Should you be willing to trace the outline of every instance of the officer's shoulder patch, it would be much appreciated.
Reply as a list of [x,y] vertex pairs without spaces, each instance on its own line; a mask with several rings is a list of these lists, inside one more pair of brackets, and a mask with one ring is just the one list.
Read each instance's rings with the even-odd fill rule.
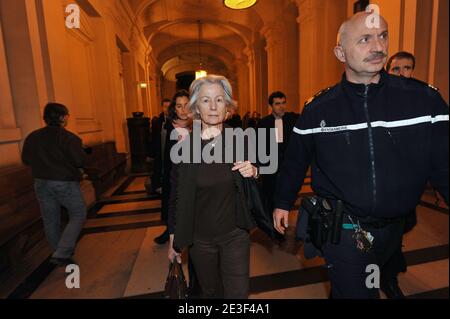
[[413,77],[409,78],[410,81],[414,81],[414,82],[427,87],[436,91],[439,92],[439,89],[436,87],[428,83],[415,78],[411,78]]
[[333,87],[328,87],[319,91],[308,99],[306,101],[304,105],[305,106],[306,106],[321,96],[322,96],[332,88]]

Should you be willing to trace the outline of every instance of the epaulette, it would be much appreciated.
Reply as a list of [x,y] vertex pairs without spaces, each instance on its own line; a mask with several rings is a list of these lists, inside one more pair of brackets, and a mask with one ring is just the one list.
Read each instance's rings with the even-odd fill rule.
[[309,104],[314,100],[328,91],[333,87],[328,87],[319,91],[308,99],[306,101],[304,105],[305,106]]
[[414,81],[420,84],[428,87],[438,92],[439,92],[439,89],[436,87],[428,83],[412,77],[410,78],[409,79]]

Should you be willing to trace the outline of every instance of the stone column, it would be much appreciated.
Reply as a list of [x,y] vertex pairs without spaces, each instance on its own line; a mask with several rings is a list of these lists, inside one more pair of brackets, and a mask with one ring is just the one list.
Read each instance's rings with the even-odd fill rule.
[[123,95],[124,88],[122,85],[120,78],[120,72],[119,63],[121,53],[123,49],[119,50],[116,35],[114,32],[114,21],[109,11],[105,11],[107,12],[104,18],[104,24],[103,28],[104,32],[103,38],[105,42],[105,55],[106,63],[109,67],[110,73],[110,77],[106,79],[111,90],[110,93],[110,107],[113,126],[113,135],[118,152],[128,152],[129,149],[128,144],[127,131],[125,119],[126,115],[125,97]]
[[263,96],[265,96],[263,89],[264,85],[267,86],[267,79],[265,70],[267,69],[267,63],[265,59],[263,59],[264,53],[264,49],[262,43],[260,39],[254,39],[251,48],[246,48],[244,51],[247,57],[247,64],[249,72],[249,109],[251,112],[256,111],[262,113],[262,110],[265,108],[263,104]]
[[299,86],[300,100],[299,98],[300,109],[302,109],[305,101],[320,90],[333,85],[339,81],[343,72],[343,68],[334,55],[333,50],[336,43],[336,36],[340,25],[347,17],[347,0],[337,0],[333,1],[321,0],[296,0],[299,13],[297,20],[298,25],[299,51],[299,63],[298,67],[299,73]]
[[22,138],[21,130],[17,126],[14,111],[8,72],[3,40],[2,27],[0,23],[0,70],[3,70],[0,73],[0,151],[3,155],[0,161],[0,167],[4,167],[20,163],[20,156],[19,143]]
[[266,40],[266,45],[265,49],[267,53],[268,85],[268,91],[271,92],[278,90],[284,90],[283,85],[283,75],[285,72],[285,63],[282,62],[283,52],[283,44],[280,40],[276,35],[282,34],[282,30],[279,24],[268,24],[260,31]]
[[250,79],[249,84],[250,95],[249,100],[250,100],[250,110],[259,112],[263,115],[267,114],[267,105],[266,101],[267,97],[267,57],[264,46],[264,41],[260,38],[259,34],[254,34],[251,48],[246,48],[244,51],[247,56],[249,72],[249,77]]
[[[29,133],[43,125],[41,109],[41,104],[45,98],[46,90],[40,92],[40,83],[45,83],[45,78],[42,77],[42,73],[36,72],[37,64],[37,59],[43,59],[35,54],[36,44],[40,45],[39,36],[33,28],[36,28],[34,17],[36,16],[36,12],[30,12],[30,8],[24,0],[16,1],[0,1],[0,20],[1,20],[4,45],[0,49],[0,55],[3,55],[3,63],[7,72],[2,72],[2,81],[4,80],[6,84],[1,84],[3,90],[7,91],[2,97],[5,101],[0,108],[2,114],[5,107],[8,113],[11,112],[16,116],[13,118],[9,115],[2,116],[3,123],[14,130],[6,133],[9,137],[4,137],[16,141],[21,138],[25,138]],[[14,113],[8,106],[12,107],[12,102],[14,106]],[[22,136],[16,129],[21,128]],[[9,82],[8,86],[5,85]]]
[[239,107],[239,111],[242,116],[248,111],[252,112],[251,111],[249,94],[250,96],[249,87],[249,70],[247,64],[247,60],[244,55],[240,59],[236,59],[235,62],[237,74],[237,77],[239,96],[234,97],[237,99]]
[[247,47],[244,51],[247,57],[248,77],[249,99],[249,110],[252,112],[256,110],[256,93],[255,80],[256,82],[255,73],[255,68],[254,51],[251,49]]
[[267,24],[261,31],[266,39],[266,47],[268,66],[268,94],[274,91],[281,91],[285,93],[287,97],[289,111],[299,111],[298,106],[298,42],[297,27],[294,16],[289,12],[285,12],[285,20],[274,23]]

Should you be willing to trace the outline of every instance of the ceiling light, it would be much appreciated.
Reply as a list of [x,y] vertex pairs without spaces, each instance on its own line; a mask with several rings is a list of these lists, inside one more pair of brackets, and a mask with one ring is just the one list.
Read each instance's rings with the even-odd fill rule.
[[224,0],[224,2],[225,6],[231,9],[245,9],[250,7],[254,5],[257,1],[258,0]]
[[198,69],[195,73],[195,78],[196,80],[200,78],[206,77],[207,76],[207,72],[205,70],[201,69],[199,71]]

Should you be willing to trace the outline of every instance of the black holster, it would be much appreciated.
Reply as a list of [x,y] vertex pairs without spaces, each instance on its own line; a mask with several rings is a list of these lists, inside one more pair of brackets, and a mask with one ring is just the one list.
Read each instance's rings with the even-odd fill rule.
[[343,216],[343,205],[342,201],[338,200],[334,208],[329,204],[325,198],[316,196],[309,198],[304,198],[301,204],[308,214],[309,216],[307,229],[307,233],[309,240],[317,249],[322,250],[322,246],[329,241],[333,244],[339,244],[341,235]]

